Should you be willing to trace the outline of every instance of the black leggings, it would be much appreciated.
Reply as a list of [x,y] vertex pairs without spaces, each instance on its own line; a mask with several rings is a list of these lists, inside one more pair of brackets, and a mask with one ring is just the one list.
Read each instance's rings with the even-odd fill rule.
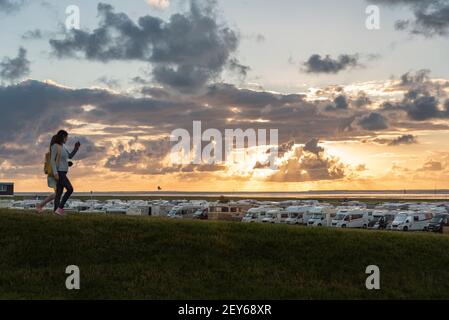
[[[56,195],[54,203],[54,209],[55,211],[59,208],[63,209],[67,201],[70,197],[74,191],[72,186],[67,176],[67,172],[64,172],[58,171],[59,179],[57,183],[56,194]],[[67,190],[62,199],[61,201],[61,199],[62,193],[63,195],[64,188]]]

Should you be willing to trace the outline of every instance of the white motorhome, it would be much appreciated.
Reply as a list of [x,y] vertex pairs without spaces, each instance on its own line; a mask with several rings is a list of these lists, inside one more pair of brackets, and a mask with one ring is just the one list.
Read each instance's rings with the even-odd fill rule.
[[197,210],[206,208],[204,204],[182,204],[184,205],[179,205],[172,208],[168,214],[168,218],[180,219],[184,218],[191,217],[193,218],[193,214],[198,211]]
[[138,206],[133,206],[129,207],[126,213],[127,215],[132,216],[149,216],[151,211],[151,210],[150,206],[146,205],[136,205]]
[[[274,217],[274,213],[273,212],[268,215],[268,212],[272,211],[279,210],[279,208],[271,207],[258,207],[256,208],[252,208],[248,210],[246,214],[242,220],[242,222],[248,223],[249,222],[271,222],[272,217]],[[270,219],[265,219],[268,218]]]
[[367,228],[369,223],[369,214],[367,210],[363,209],[356,209],[352,210],[348,209],[340,209],[337,213],[335,218],[332,221],[332,227],[343,228]]
[[373,213],[372,218],[368,224],[368,228],[376,230],[383,229],[387,230],[391,229],[391,226],[394,220],[396,215],[394,212],[390,212],[389,210],[374,210]]
[[433,217],[432,213],[424,213],[405,211],[397,214],[392,224],[391,230],[408,231],[426,231],[430,222]]
[[279,211],[280,213],[280,209],[276,209],[274,210],[270,210],[266,212],[265,218],[263,218],[261,222],[264,223],[272,223],[272,224],[276,223],[278,216]]
[[284,210],[279,210],[277,213],[277,218],[275,222],[275,223],[280,224],[286,224],[288,219],[290,218],[290,213],[288,211]]
[[245,215],[242,220],[242,222],[247,223],[252,223],[257,222],[259,221],[259,217],[262,212],[265,213],[265,210],[261,210],[263,209],[259,207],[255,208],[253,208],[249,209]]
[[307,224],[308,220],[313,216],[308,212],[314,207],[310,206],[291,206],[286,209],[290,216],[287,220],[286,218],[286,223],[294,225],[299,224]]
[[312,217],[308,220],[307,225],[308,226],[313,227],[317,227],[330,226],[335,215],[336,211],[335,209],[329,206],[325,207],[315,207],[310,210]]

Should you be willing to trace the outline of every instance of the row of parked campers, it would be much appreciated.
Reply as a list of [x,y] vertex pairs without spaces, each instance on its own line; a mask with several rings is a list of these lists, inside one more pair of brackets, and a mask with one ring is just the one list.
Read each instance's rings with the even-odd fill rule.
[[338,209],[326,206],[318,207],[312,207],[302,206],[300,207],[288,207],[286,210],[277,208],[263,207],[249,209],[242,221],[247,223],[254,222],[287,224],[296,225],[300,224],[315,227],[357,228],[385,230],[412,231],[429,231],[442,232],[444,228],[449,227],[449,219],[447,213],[435,213],[437,214],[409,211],[397,212],[393,212],[386,210],[355,209],[351,208],[345,209]]

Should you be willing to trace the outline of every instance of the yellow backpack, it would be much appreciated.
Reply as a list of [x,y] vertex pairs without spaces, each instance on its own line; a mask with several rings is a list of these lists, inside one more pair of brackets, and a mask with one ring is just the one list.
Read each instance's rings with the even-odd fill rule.
[[[51,148],[50,146],[50,151],[45,154],[44,167],[44,173],[48,176],[54,176],[55,172],[54,174],[53,169],[51,163]],[[60,160],[61,152],[61,148],[59,145],[57,148],[56,163],[58,164]]]

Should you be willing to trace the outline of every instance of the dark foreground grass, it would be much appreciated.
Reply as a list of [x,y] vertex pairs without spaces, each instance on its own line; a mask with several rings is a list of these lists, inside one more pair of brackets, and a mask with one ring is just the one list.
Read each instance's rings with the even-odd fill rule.
[[[301,227],[194,221],[171,221],[162,219],[88,216],[73,216],[65,218],[34,215],[0,210],[0,299],[89,299],[358,299],[398,298],[403,299],[449,299],[449,236],[444,235],[395,233],[343,230],[310,229]],[[65,267],[72,264],[79,266],[81,273],[81,290],[75,292],[65,289]],[[373,264],[381,268],[381,291],[368,291],[365,287],[366,267]]]

